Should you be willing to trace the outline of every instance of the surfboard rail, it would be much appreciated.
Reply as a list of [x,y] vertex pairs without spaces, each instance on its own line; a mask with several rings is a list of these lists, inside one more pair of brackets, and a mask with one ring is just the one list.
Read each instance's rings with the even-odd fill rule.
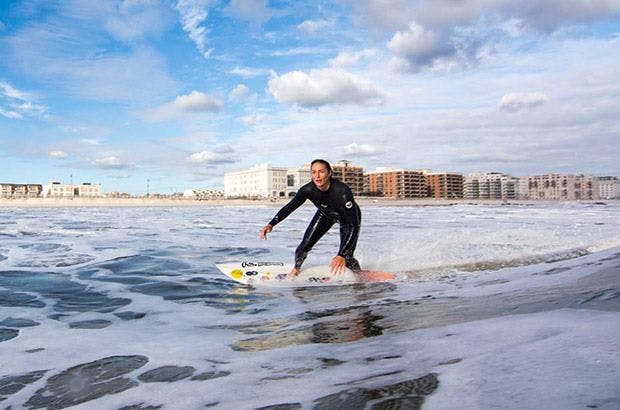
[[274,261],[240,261],[236,262],[228,262],[216,263],[216,267],[229,278],[239,283],[247,285],[265,285],[312,286],[338,284],[346,284],[395,280],[396,274],[372,270],[366,270],[356,273],[348,269],[339,274],[332,273],[330,266],[312,266],[302,269],[299,275],[292,277],[289,274],[293,268],[292,264]]

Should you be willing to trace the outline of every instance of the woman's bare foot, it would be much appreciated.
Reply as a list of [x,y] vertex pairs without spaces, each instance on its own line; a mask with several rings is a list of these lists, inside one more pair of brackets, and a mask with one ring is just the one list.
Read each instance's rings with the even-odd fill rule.
[[293,268],[287,275],[287,277],[289,280],[293,280],[299,275],[300,271],[301,270],[297,268]]

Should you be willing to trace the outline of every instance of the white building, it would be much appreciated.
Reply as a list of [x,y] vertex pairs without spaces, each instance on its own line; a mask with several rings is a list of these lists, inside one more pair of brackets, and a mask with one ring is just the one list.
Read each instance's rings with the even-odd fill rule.
[[620,199],[620,178],[613,176],[604,176],[602,177],[598,177],[599,197],[602,199]]
[[224,174],[224,196],[227,198],[287,198],[287,168],[275,167],[269,164],[262,164],[253,166],[249,169],[241,171],[228,173]]
[[78,185],[74,184],[62,184],[59,182],[50,182],[50,184],[43,186],[43,196],[46,197],[67,198],[86,197],[94,198],[103,196],[101,190],[101,184],[83,183]]
[[39,184],[24,184],[4,183],[0,183],[0,198],[35,198],[40,197],[43,187]]
[[517,195],[519,180],[512,176],[496,172],[488,172],[486,173],[474,173],[466,176],[464,182],[464,198],[473,199],[516,199]]
[[306,184],[312,180],[311,176],[310,165],[295,169],[289,169],[287,172],[287,196],[290,197],[294,196],[301,186]]

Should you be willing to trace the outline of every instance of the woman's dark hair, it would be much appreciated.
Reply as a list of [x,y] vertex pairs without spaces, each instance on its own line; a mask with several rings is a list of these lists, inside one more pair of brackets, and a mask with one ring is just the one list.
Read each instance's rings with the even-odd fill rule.
[[328,171],[328,172],[332,173],[332,168],[329,162],[323,159],[314,159],[311,163],[311,167],[316,163],[320,163],[324,165]]

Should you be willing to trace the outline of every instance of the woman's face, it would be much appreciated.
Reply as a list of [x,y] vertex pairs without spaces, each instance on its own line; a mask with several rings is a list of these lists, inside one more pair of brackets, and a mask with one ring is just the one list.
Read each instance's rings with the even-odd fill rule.
[[327,168],[325,164],[319,162],[315,162],[311,167],[311,172],[312,180],[316,186],[319,190],[324,191],[328,189],[330,185],[330,181],[331,173]]

